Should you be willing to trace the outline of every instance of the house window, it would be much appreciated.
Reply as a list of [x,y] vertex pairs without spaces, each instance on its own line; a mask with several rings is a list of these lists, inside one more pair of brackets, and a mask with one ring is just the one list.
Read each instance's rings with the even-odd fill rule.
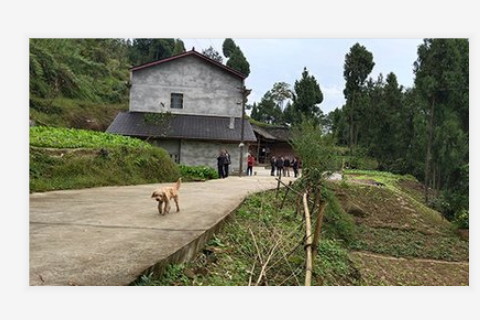
[[171,93],[171,108],[174,108],[183,109],[183,94],[177,93]]

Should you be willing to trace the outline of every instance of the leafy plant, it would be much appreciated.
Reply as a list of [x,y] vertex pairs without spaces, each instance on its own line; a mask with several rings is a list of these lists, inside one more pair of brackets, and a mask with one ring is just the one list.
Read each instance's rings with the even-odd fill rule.
[[144,148],[148,149],[153,148],[151,145],[139,139],[118,135],[88,130],[78,129],[62,128],[42,126],[30,127],[30,145],[37,147],[60,148],[103,148],[125,146],[125,147]]
[[190,180],[202,180],[217,179],[219,178],[218,173],[216,170],[210,167],[206,166],[189,166],[181,164],[177,166],[179,167],[182,178],[187,181]]

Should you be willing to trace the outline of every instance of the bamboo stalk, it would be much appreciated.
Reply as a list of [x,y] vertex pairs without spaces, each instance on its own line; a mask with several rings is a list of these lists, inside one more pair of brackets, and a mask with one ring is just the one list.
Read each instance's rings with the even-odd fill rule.
[[311,226],[310,213],[308,208],[307,193],[304,193],[303,198],[304,211],[305,215],[306,235],[305,245],[306,253],[306,267],[305,282],[305,286],[311,286],[311,281],[313,265],[312,254],[312,242],[313,240],[311,236]]

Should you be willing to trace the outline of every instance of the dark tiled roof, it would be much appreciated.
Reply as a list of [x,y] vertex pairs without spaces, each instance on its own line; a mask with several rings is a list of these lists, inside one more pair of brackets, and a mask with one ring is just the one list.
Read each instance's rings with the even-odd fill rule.
[[[222,141],[241,141],[241,118],[235,118],[234,130],[229,128],[230,121],[229,117],[198,115],[164,114],[156,113],[128,112],[120,112],[105,132],[130,136],[147,137],[156,137]],[[256,141],[255,135],[249,122],[245,119],[244,136],[244,142],[252,142]]]
[[250,124],[255,132],[260,135],[264,138],[272,140],[283,141],[289,141],[290,137],[290,128],[282,126],[259,126],[254,124]]

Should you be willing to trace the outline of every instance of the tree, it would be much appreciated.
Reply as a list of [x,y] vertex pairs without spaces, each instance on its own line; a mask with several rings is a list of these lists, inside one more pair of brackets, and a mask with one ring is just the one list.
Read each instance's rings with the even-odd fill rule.
[[250,74],[250,66],[242,51],[235,43],[231,38],[225,39],[222,47],[224,56],[228,58],[228,60],[226,64],[227,66],[240,72],[247,76]]
[[242,73],[247,76],[250,74],[250,66],[244,55],[242,51],[237,46],[237,49],[232,52],[231,53],[226,65]]
[[134,38],[131,42],[129,49],[129,56],[132,64],[137,65],[170,57],[177,54],[184,52],[185,50],[183,41],[179,39],[167,38]]
[[302,73],[302,79],[295,81],[294,87],[293,102],[290,110],[288,110],[291,118],[289,120],[293,123],[299,123],[304,115],[307,119],[312,119],[318,123],[321,119],[323,113],[317,105],[323,102],[323,94],[314,76],[309,75],[308,71],[305,67]]
[[284,109],[284,102],[293,98],[292,92],[290,88],[290,85],[284,82],[278,82],[274,83],[273,88],[270,90],[272,98],[282,111],[283,113]]
[[[414,64],[415,80],[415,88],[421,98],[425,116],[426,128],[425,162],[424,169],[425,199],[429,201],[429,187],[438,190],[444,185],[448,188],[451,172],[451,166],[460,166],[468,162],[468,139],[462,139],[462,132],[468,138],[468,131],[464,131],[468,126],[468,111],[468,86],[468,39],[425,39],[423,44],[418,49],[418,57]],[[445,131],[449,131],[449,136],[457,137],[454,142],[445,139]]]
[[277,105],[272,96],[271,91],[267,91],[262,98],[259,104],[254,104],[251,115],[252,119],[265,123],[272,124],[282,124],[283,116],[282,111],[278,105]]
[[351,47],[350,52],[345,56],[344,73],[344,77],[346,81],[346,86],[344,90],[344,94],[346,99],[346,110],[348,115],[349,135],[349,145],[350,149],[357,145],[358,137],[360,130],[358,121],[362,114],[362,109],[365,104],[364,86],[367,78],[374,66],[373,57],[372,53],[366,50],[366,48],[357,43]]
[[223,43],[222,49],[223,51],[223,55],[228,58],[232,55],[230,54],[237,49],[237,46],[234,41],[230,38],[226,38]]
[[210,47],[202,51],[202,54],[213,60],[214,60],[220,63],[223,63],[223,58],[219,53],[219,52],[215,50],[211,45]]

